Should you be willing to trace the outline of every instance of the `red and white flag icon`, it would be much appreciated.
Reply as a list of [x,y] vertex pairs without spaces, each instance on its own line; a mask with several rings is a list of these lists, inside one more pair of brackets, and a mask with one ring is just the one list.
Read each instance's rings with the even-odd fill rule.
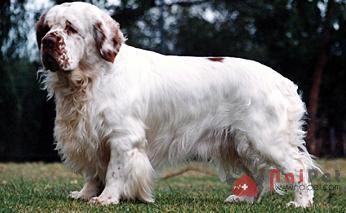
[[257,194],[257,186],[254,180],[248,176],[246,175],[244,175],[242,176],[234,182],[232,191],[234,195],[239,196],[256,196]]

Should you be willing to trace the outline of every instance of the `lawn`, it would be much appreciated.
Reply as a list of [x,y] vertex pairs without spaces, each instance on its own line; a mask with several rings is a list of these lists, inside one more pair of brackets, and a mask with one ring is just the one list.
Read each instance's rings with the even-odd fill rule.
[[[122,202],[118,205],[106,206],[93,205],[80,201],[70,200],[68,197],[69,192],[80,189],[83,183],[82,177],[76,175],[67,170],[63,165],[57,163],[51,164],[38,163],[16,164],[12,163],[0,164],[0,212],[246,212],[303,212],[307,211],[316,212],[345,212],[346,200],[346,160],[324,160],[320,162],[324,171],[330,174],[331,177],[328,182],[320,177],[314,179],[313,184],[323,185],[330,184],[337,187],[330,190],[320,189],[315,192],[315,203],[313,208],[307,210],[297,209],[290,207],[286,207],[286,203],[292,199],[292,196],[282,196],[275,194],[267,194],[260,204],[227,204],[222,201],[230,194],[231,186],[218,180],[211,169],[200,164],[193,165],[197,169],[173,176],[168,176],[178,170],[169,169],[162,174],[167,178],[162,180],[158,180],[155,187],[155,198],[156,200],[154,204],[147,204],[136,201],[128,202]],[[335,179],[335,170],[340,171],[340,180]],[[184,168],[182,165],[178,171]]]

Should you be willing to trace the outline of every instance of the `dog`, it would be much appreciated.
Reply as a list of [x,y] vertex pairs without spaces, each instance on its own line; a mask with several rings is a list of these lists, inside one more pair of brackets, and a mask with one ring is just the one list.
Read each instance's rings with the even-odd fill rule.
[[[36,25],[36,36],[43,68],[40,72],[49,98],[55,97],[56,113],[54,134],[56,142],[56,147],[65,165],[77,173],[84,175],[86,182],[80,191],[71,192],[70,197],[100,204],[118,204],[120,199],[137,199],[147,202],[155,202],[152,193],[152,183],[157,171],[165,165],[195,159],[207,161],[216,167],[222,180],[231,180],[236,170],[241,170],[256,180],[259,190],[256,196],[243,198],[232,194],[225,201],[230,202],[253,202],[260,199],[266,190],[266,170],[275,166],[283,173],[292,173],[297,177],[302,170],[305,178],[294,183],[306,186],[310,184],[308,177],[308,170],[318,168],[305,147],[303,126],[306,109],[295,84],[270,68],[255,61],[230,57],[203,57],[169,56],[128,46],[118,24],[107,13],[88,3],[74,2],[54,6],[40,17]],[[299,188],[295,188],[294,199],[289,204],[298,207],[310,207],[313,203],[313,190]]]

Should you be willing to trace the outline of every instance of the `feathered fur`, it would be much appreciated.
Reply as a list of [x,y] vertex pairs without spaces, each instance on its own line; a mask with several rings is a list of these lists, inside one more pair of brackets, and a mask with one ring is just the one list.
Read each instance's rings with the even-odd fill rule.
[[[174,164],[180,161],[198,159],[211,162],[218,168],[221,179],[228,180],[239,170],[245,171],[255,178],[265,176],[264,170],[273,166],[278,167],[284,172],[293,172],[303,169],[306,174],[308,169],[316,168],[304,145],[303,118],[306,112],[305,106],[297,92],[297,86],[273,70],[259,63],[249,60],[227,57],[212,58],[167,56],[125,45],[123,37],[119,40],[118,49],[105,56],[100,51],[92,31],[95,20],[99,23],[110,23],[97,19],[106,15],[96,7],[83,3],[69,3],[54,7],[44,16],[56,31],[54,20],[66,19],[72,23],[76,18],[80,22],[78,28],[84,32],[83,54],[78,66],[69,71],[62,70],[55,72],[43,71],[43,83],[48,91],[50,98],[54,96],[56,103],[55,137],[57,142],[57,148],[67,166],[76,172],[84,174],[88,179],[83,191],[73,193],[72,197],[85,199],[104,204],[118,203],[120,198],[130,199],[137,198],[149,202],[153,201],[151,190],[154,169],[158,169],[166,164]],[[305,207],[312,205],[313,191],[298,191],[293,205]],[[66,43],[65,49],[76,48],[72,41]],[[105,186],[101,194],[95,192],[99,185]],[[118,40],[104,38],[104,42],[117,42]],[[108,52],[113,46],[106,43]],[[118,29],[116,23],[111,29]],[[115,56],[114,63],[109,58]],[[97,18],[85,18],[90,15]],[[122,35],[120,31],[117,36]]]

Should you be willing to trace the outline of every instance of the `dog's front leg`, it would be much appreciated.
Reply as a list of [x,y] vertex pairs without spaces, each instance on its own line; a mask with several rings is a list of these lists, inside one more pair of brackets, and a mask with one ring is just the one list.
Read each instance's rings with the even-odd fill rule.
[[92,177],[88,177],[83,187],[80,191],[72,191],[69,196],[70,198],[75,199],[88,200],[93,197],[99,195],[102,189],[102,183],[96,178]]
[[136,139],[132,137],[125,137],[127,138],[115,139],[110,141],[111,156],[108,164],[105,183],[105,187],[102,193],[97,197],[92,198],[91,202],[107,205],[108,204],[118,204],[120,198],[127,199],[132,199],[137,198],[146,202],[153,202],[151,191],[151,184],[153,176],[153,169],[145,152],[145,146],[146,142],[144,138]]

